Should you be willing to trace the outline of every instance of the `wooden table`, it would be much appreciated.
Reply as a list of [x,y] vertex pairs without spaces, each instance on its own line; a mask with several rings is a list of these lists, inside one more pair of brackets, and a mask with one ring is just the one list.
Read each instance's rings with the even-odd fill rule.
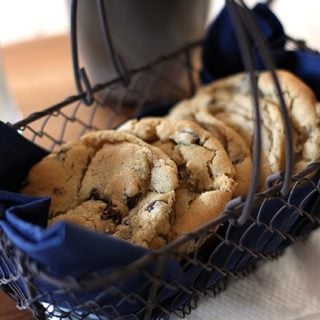
[[34,319],[31,313],[28,311],[22,310],[24,311],[18,310],[15,306],[15,302],[5,294],[2,291],[0,294],[0,319],[3,320],[30,320]]
[[[73,79],[69,41],[68,37],[64,36],[41,39],[35,41],[22,43],[8,47],[2,49],[3,62],[8,86],[15,102],[22,112],[24,116],[55,103],[76,92]],[[0,320],[29,320],[34,319],[29,311],[21,311],[16,308],[14,301],[2,292],[0,292]]]
[[21,110],[24,116],[49,106],[62,100],[68,96],[76,93],[73,77],[69,40],[67,36],[58,36],[56,37],[40,39],[35,41],[25,42],[2,48],[2,54],[5,74],[9,90],[12,96],[14,101]]

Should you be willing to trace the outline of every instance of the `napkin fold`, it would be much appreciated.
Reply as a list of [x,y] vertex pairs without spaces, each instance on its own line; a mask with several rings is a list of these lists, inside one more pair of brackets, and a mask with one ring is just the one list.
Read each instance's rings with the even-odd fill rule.
[[[313,90],[320,101],[320,57],[319,53],[303,47],[292,50],[287,48],[288,38],[280,21],[267,5],[259,3],[251,9],[261,33],[265,39],[267,43],[274,61],[276,68],[288,70],[295,74],[307,83]],[[203,85],[212,81],[244,70],[239,47],[230,16],[225,6],[216,18],[209,26],[205,36],[202,54],[202,60],[203,66],[200,74]],[[265,70],[258,48],[254,44],[253,49],[253,56],[255,64],[257,70]]]

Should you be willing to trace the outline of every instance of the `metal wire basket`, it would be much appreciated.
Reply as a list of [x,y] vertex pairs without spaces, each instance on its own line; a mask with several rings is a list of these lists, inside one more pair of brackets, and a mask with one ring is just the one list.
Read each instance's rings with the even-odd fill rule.
[[[258,261],[271,259],[282,253],[285,248],[295,241],[305,239],[311,231],[319,226],[320,187],[319,173],[320,163],[312,163],[302,172],[292,175],[292,143],[289,119],[276,75],[265,44],[256,27],[249,11],[242,1],[227,0],[227,4],[235,24],[245,67],[251,75],[251,80],[255,114],[254,171],[246,199],[237,198],[230,201],[219,217],[191,233],[186,234],[158,250],[154,250],[124,267],[108,273],[94,272],[78,279],[68,275],[57,277],[17,248],[0,232],[1,243],[0,256],[2,263],[8,267],[0,282],[6,292],[16,300],[18,308],[29,308],[37,319],[167,319],[173,314],[183,317],[196,307],[198,297],[205,294],[214,296],[224,289],[230,277],[244,277]],[[129,117],[153,114],[164,114],[174,102],[166,96],[158,100],[156,106],[150,99],[150,92],[160,84],[172,92],[177,101],[192,95],[198,85],[199,66],[192,57],[200,52],[202,42],[193,43],[136,70],[130,70],[130,82],[124,74],[107,83],[91,86],[83,69],[79,69],[74,28],[72,33],[76,79],[79,93],[53,106],[31,115],[12,126],[31,141],[52,151],[68,140],[78,137],[89,131],[115,127]],[[261,143],[258,92],[254,76],[254,63],[251,55],[249,39],[253,39],[258,45],[267,68],[273,73],[275,86],[279,93],[281,110],[287,135],[285,172],[270,177],[265,191],[256,194],[259,176]],[[196,250],[190,254],[181,253],[179,249],[190,241],[196,241]],[[125,105],[128,95],[136,99],[136,107]],[[183,81],[178,86],[175,80],[174,73],[183,74]],[[134,283],[134,290],[122,290],[124,283]],[[148,89],[138,86],[147,76],[149,85]],[[172,260],[179,266],[173,274],[170,270]],[[105,99],[100,99],[94,94],[103,90]]]

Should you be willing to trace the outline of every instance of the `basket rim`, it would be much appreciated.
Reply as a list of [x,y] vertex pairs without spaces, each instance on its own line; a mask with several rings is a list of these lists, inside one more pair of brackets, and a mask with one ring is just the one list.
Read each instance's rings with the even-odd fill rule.
[[[12,127],[17,130],[23,130],[23,128],[34,121],[38,120],[59,110],[68,105],[81,100],[85,98],[86,93],[78,94],[72,95],[57,103],[48,107],[44,107],[42,111],[34,112],[25,117],[21,120],[17,122],[13,123],[7,123]],[[142,66],[138,68],[135,68],[129,71],[131,75],[133,75],[149,69],[175,57],[180,54],[196,48],[200,48],[203,42],[203,38],[195,41],[188,43],[184,46],[166,55],[162,55],[153,61]],[[108,81],[107,82],[95,84],[91,89],[93,93],[97,93],[115,84],[123,83],[123,77],[121,76]],[[95,101],[91,102],[94,103]]]
[[[182,235],[178,238],[158,249],[149,249],[146,254],[125,266],[118,268],[107,275],[101,276],[93,272],[92,278],[90,274],[86,274],[83,279],[77,279],[69,275],[61,276],[57,276],[53,275],[36,261],[28,256],[21,250],[12,244],[2,232],[0,232],[0,241],[3,247],[9,247],[14,260],[18,268],[18,273],[24,276],[28,275],[32,277],[36,276],[52,285],[59,287],[66,287],[77,290],[90,290],[100,288],[111,285],[131,274],[133,270],[140,270],[153,261],[163,262],[168,256],[174,257],[175,249],[192,240],[196,239],[199,235],[208,233],[217,226],[226,223],[231,223],[238,217],[246,200],[239,197],[233,199],[227,204],[225,209],[220,216],[212,220],[193,231]],[[280,173],[270,176],[269,187],[261,193],[256,193],[254,201],[255,206],[259,205],[264,199],[279,197],[283,181],[282,176],[284,175]],[[320,161],[309,164],[303,171],[293,175],[293,185],[299,183],[305,179],[310,182],[317,188],[316,182],[310,180],[309,176],[314,176],[320,171]],[[315,218],[318,223],[320,224],[320,218]],[[289,240],[295,241],[293,238]]]

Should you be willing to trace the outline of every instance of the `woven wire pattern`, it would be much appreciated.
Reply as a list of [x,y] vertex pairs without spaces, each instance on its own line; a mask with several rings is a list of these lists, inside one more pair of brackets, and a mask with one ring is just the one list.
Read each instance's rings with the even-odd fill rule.
[[199,67],[196,62],[199,55],[199,50],[194,44],[168,58],[164,57],[154,64],[140,71],[133,73],[129,86],[125,87],[120,79],[107,84],[105,89],[101,90],[99,84],[96,88],[100,91],[94,95],[94,103],[88,107],[78,96],[72,96],[60,103],[44,110],[33,114],[14,126],[29,140],[51,151],[55,150],[62,144],[77,138],[90,131],[114,128],[127,119],[147,114],[154,114],[171,106],[177,101],[191,96],[194,92],[196,85],[199,81],[198,76]]
[[[10,295],[16,299],[19,308],[29,308],[37,319],[105,320],[110,319],[169,319],[171,313],[183,318],[196,307],[198,298],[203,295],[216,296],[226,287],[229,278],[244,278],[259,261],[276,258],[291,243],[304,240],[312,230],[319,226],[320,218],[320,184],[319,175],[320,163],[313,163],[305,171],[293,176],[288,195],[282,195],[280,191],[283,184],[283,177],[277,174],[269,179],[267,191],[255,195],[251,215],[243,226],[234,226],[232,222],[240,215],[244,202],[240,199],[233,199],[219,218],[176,240],[161,249],[154,251],[127,266],[109,273],[93,273],[79,279],[68,277],[57,277],[18,250],[1,233],[0,268],[0,283]],[[57,105],[32,115],[14,126],[27,138],[51,151],[55,150],[62,144],[93,130],[113,128],[129,118],[161,111],[162,113],[175,102],[192,95],[197,84],[198,65],[194,65],[190,59],[190,46],[168,58],[160,59],[157,63],[132,74],[130,86],[124,89],[121,79],[100,87],[91,106],[86,106],[79,96],[74,96]],[[139,279],[134,291],[123,290],[121,284],[134,281]],[[190,254],[183,253],[182,248],[190,242],[195,243],[195,250]],[[174,274],[168,274],[168,264],[174,260],[179,266]],[[194,53],[197,57],[197,47],[193,47]]]
[[[184,318],[195,307],[198,297],[204,295],[214,296],[223,290],[229,278],[242,278],[261,260],[272,259],[281,253],[287,246],[296,241],[305,239],[311,230],[319,226],[320,184],[319,179],[312,174],[317,172],[320,167],[320,163],[315,163],[305,172],[295,176],[288,197],[279,196],[278,192],[281,186],[281,179],[276,178],[272,187],[256,196],[253,214],[243,227],[235,227],[227,220],[241,212],[242,203],[238,201],[220,220],[224,221],[216,233],[215,229],[216,221],[211,222],[192,233],[188,234],[165,247],[146,256],[122,269],[117,270],[110,274],[96,273],[88,275],[83,279],[63,278],[56,278],[13,246],[2,236],[1,258],[6,260],[10,270],[0,270],[7,273],[5,282],[9,285],[10,292],[17,298],[20,307],[30,308],[37,319],[53,318],[59,319],[169,319],[171,313]],[[176,274],[167,276],[167,259],[177,259],[181,267]],[[138,276],[140,280],[133,292],[121,291],[121,283],[133,281]],[[197,243],[195,251],[191,254],[181,253],[181,247],[190,240]],[[132,313],[123,314],[123,309],[132,308]],[[157,268],[150,267],[155,260]],[[90,294],[90,300],[85,300],[86,294]]]

